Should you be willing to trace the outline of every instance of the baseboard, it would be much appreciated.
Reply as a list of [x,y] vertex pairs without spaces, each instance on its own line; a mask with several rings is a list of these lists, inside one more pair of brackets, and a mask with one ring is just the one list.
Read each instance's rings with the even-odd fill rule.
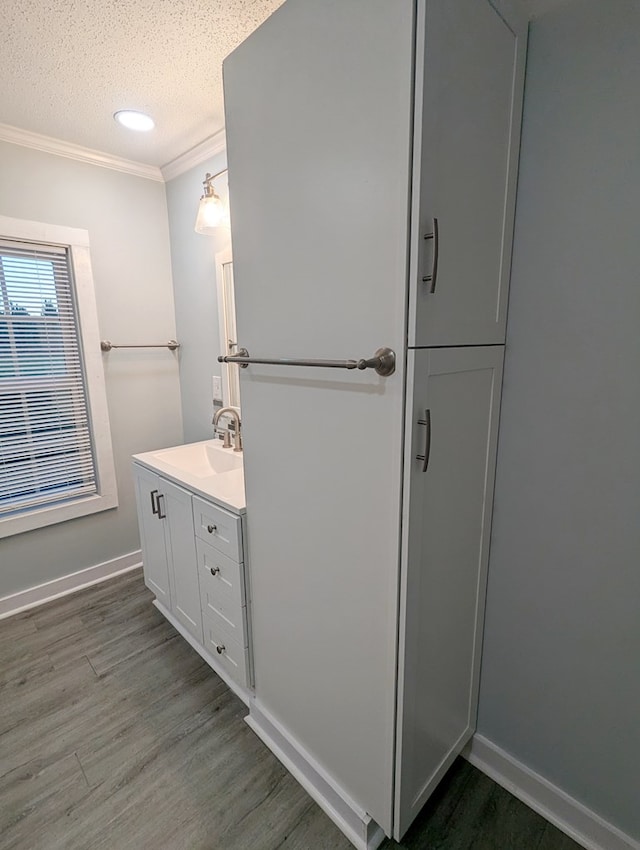
[[322,769],[304,749],[260,704],[258,700],[253,699],[250,705],[250,715],[244,719],[253,730],[358,850],[376,850],[385,839],[384,833],[377,823],[348,796]]
[[467,760],[587,850],[640,850],[640,844],[544,778],[517,760],[483,736],[475,735],[462,753]]
[[95,565],[4,597],[0,598],[0,620],[26,610],[46,603],[142,566],[142,551],[138,550]]

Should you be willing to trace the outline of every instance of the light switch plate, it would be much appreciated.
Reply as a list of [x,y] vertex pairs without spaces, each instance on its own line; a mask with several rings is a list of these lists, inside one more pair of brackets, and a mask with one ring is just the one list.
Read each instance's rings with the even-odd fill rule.
[[222,400],[222,381],[220,376],[212,376],[212,390],[213,400]]

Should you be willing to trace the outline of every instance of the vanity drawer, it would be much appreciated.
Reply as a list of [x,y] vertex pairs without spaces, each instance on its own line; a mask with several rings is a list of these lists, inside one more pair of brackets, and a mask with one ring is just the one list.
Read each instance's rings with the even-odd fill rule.
[[240,562],[243,560],[241,518],[226,511],[198,497],[193,497],[193,504],[194,524],[196,536],[221,552],[233,560]]
[[232,677],[237,683],[244,687],[248,685],[247,677],[248,661],[248,650],[239,642],[232,637],[220,624],[219,619],[205,614],[203,618],[204,646],[207,651]]
[[238,639],[246,643],[246,637],[243,625],[243,607],[246,603],[242,566],[223,555],[212,547],[198,539],[196,543],[200,585],[201,608],[203,613],[221,616]]
[[203,599],[202,614],[228,634],[229,637],[244,647],[248,645],[246,619],[246,608],[227,603],[210,595],[206,603]]

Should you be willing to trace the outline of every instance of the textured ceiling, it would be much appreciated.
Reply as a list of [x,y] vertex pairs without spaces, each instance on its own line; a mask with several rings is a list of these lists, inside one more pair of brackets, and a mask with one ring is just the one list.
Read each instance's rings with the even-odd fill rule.
[[[0,122],[130,159],[160,167],[222,129],[224,122],[222,95],[222,60],[284,1],[280,0],[2,0],[2,34],[0,38]],[[113,122],[112,113],[121,108],[136,108],[153,115],[157,129],[145,134],[129,131]]]

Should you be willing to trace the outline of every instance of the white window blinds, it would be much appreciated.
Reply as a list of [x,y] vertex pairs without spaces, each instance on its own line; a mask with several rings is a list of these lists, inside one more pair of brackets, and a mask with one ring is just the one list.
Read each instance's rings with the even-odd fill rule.
[[62,247],[0,240],[0,518],[44,506],[67,502],[97,492],[97,483],[69,251]]

